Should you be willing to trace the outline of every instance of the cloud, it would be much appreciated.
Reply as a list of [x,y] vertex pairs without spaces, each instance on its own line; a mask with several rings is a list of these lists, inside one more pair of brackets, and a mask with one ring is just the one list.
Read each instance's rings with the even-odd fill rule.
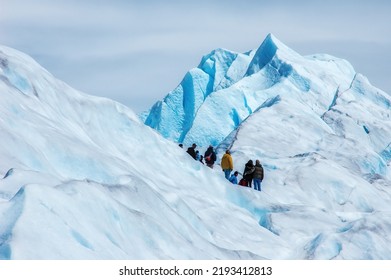
[[[218,47],[240,52],[244,52],[258,47],[268,33],[272,33],[289,46],[302,54],[308,54],[324,52],[345,58],[370,74],[380,70],[388,72],[390,42],[388,13],[390,5],[387,1],[364,2],[359,4],[355,1],[277,1],[239,1],[235,0],[219,1],[198,0],[193,2],[176,0],[162,1],[135,1],[115,0],[111,1],[41,0],[2,0],[2,8],[0,12],[0,28],[1,43],[18,49],[30,55],[56,76],[76,88],[91,94],[105,96],[119,101],[137,111],[149,108],[156,99],[160,99],[178,84],[187,70],[197,66],[203,55]],[[391,81],[380,82],[386,91],[391,92]],[[372,55],[373,60],[364,58],[376,45],[380,45]],[[374,65],[370,61],[376,61],[378,65]]]

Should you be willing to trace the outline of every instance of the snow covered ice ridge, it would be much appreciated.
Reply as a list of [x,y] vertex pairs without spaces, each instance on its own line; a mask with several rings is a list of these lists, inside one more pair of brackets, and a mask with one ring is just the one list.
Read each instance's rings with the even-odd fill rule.
[[[189,71],[180,86],[152,108],[145,122],[159,132],[143,124],[130,109],[113,101],[84,94],[59,81],[26,55],[4,46],[0,46],[0,135],[2,142],[0,149],[0,222],[0,259],[390,259],[390,177],[388,163],[391,157],[390,98],[386,93],[374,87],[346,61],[327,55],[301,56],[269,34],[258,50],[242,54],[220,49],[204,57],[198,67]],[[175,142],[219,145],[219,157],[226,147],[231,147],[235,168],[241,171],[248,159],[260,159],[265,168],[266,175],[261,192],[232,185],[224,177],[218,166],[213,170],[191,159]]]

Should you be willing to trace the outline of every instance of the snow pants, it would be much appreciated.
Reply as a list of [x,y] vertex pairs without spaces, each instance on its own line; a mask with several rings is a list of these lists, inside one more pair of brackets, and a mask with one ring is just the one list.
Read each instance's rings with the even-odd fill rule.
[[261,182],[263,182],[259,179],[255,178],[253,179],[254,185],[254,189],[260,191],[261,191]]

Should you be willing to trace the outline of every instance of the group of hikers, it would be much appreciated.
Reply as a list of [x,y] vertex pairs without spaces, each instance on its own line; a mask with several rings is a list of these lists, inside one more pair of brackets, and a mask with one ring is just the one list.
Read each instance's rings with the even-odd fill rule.
[[[230,150],[228,149],[223,156],[220,164],[222,169],[224,173],[225,178],[234,184],[238,184],[247,187],[252,188],[252,182],[254,182],[254,189],[260,191],[261,191],[261,184],[264,178],[264,171],[263,167],[258,159],[254,162],[250,159],[245,165],[244,170],[242,174],[242,178],[238,181],[238,177],[239,173],[238,171],[233,172],[233,161]],[[193,142],[192,146],[187,149],[187,153],[191,156],[196,160],[204,164],[213,169],[215,162],[217,159],[216,152],[211,144],[202,156],[197,149],[197,145]],[[182,144],[178,145],[183,148]]]

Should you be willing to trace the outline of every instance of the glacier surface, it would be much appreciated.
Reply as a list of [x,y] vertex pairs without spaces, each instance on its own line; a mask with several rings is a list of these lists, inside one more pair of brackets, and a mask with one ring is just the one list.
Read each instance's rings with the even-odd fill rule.
[[[0,46],[0,136],[2,141],[0,155],[0,259],[391,259],[390,236],[391,229],[390,182],[391,137],[389,109],[391,100],[389,95],[373,86],[345,60],[322,54],[302,57],[270,34],[258,49],[242,54],[219,49],[204,57],[198,67],[189,71],[181,84],[152,108],[145,122],[159,131],[146,126],[129,108],[113,101],[84,94],[58,80],[26,55],[4,46]],[[188,144],[195,142],[202,146],[215,145],[220,159],[225,149],[231,148],[235,170],[242,172],[246,161],[260,159],[266,171],[261,192],[228,183],[218,165],[211,169],[193,160],[176,142]]]

